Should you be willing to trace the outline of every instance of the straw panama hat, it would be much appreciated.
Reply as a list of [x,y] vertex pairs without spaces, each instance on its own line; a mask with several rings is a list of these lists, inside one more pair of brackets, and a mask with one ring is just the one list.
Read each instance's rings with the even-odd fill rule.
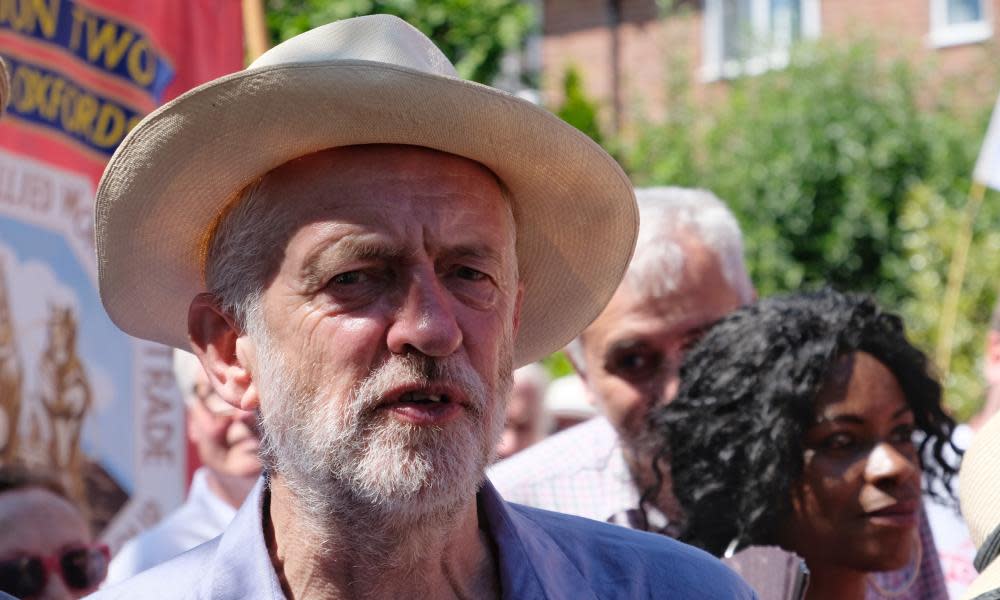
[[520,330],[515,341],[515,365],[526,364],[561,348],[599,314],[619,283],[633,251],[639,218],[630,182],[617,163],[592,140],[545,110],[502,91],[460,79],[450,61],[421,32],[394,16],[375,15],[336,22],[308,31],[269,50],[244,70],[199,86],[152,112],[129,133],[111,159],[99,184],[95,205],[95,230],[100,296],[109,315],[129,335],[188,349],[187,312],[192,297],[205,290],[204,269],[207,245],[221,212],[250,182],[291,159],[332,147],[379,143],[422,146],[469,158],[489,168],[507,187],[517,225],[517,257],[525,288]]
[[988,591],[1000,590],[1000,545],[1000,414],[996,414],[976,433],[972,443],[964,455],[959,475],[959,487],[961,510],[969,529],[972,540],[978,550],[975,565],[980,574],[967,590],[964,597],[970,600]]

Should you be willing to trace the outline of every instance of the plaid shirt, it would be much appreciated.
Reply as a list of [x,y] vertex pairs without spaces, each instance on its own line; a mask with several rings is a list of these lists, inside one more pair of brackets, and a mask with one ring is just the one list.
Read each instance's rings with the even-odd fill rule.
[[[597,417],[586,422],[556,434],[488,469],[488,478],[507,501],[559,512],[567,513],[635,528],[637,524],[639,493],[627,467],[617,433],[605,418]],[[875,574],[876,585],[869,585],[866,600],[889,598],[912,600],[942,600],[948,598],[944,577],[926,517],[922,513],[920,522],[921,561],[898,571]],[[885,595],[879,593],[878,587],[890,593]],[[920,569],[914,579],[914,568]]]

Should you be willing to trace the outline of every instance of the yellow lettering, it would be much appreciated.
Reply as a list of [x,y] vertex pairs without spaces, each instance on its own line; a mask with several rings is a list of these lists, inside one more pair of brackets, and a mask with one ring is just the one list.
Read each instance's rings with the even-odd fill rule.
[[113,147],[116,144],[123,138],[125,129],[126,119],[124,111],[115,105],[109,103],[102,105],[99,111],[92,136],[92,142],[96,145],[107,148]]
[[14,18],[16,14],[16,0],[0,0],[0,24],[5,23],[10,23],[13,27]]
[[68,47],[75,52],[79,50],[81,43],[82,28],[86,17],[86,13],[80,6],[74,6],[72,13],[73,21],[71,35]]
[[40,106],[39,111],[47,120],[52,121],[56,120],[61,102],[62,93],[66,85],[66,80],[57,78],[52,81],[45,101]]
[[56,75],[50,75],[29,67],[17,65],[11,80],[11,109],[26,116],[34,115],[67,133],[84,137],[96,147],[111,148],[120,143],[126,133],[139,122],[141,116],[135,115],[130,116],[124,108],[116,103],[104,100],[79,88],[70,81]]
[[127,66],[130,77],[141,86],[145,87],[152,83],[156,72],[156,58],[146,39],[142,38],[136,41],[129,50],[127,62]]
[[0,23],[8,23],[16,31],[20,33],[33,34],[37,27],[47,39],[51,39],[55,36],[60,0],[9,0],[0,0]]
[[71,103],[67,103],[64,95],[63,112],[63,121],[66,125],[66,129],[71,132],[89,135],[93,128],[93,124],[98,112],[99,105],[96,98],[88,94],[81,94],[77,91],[77,100]]
[[124,30],[121,36],[118,35],[118,28],[114,23],[106,22],[100,25],[95,17],[89,17],[87,23],[88,40],[87,53],[88,62],[95,63],[103,53],[105,67],[112,70],[117,66],[135,35],[130,31]]
[[12,106],[19,112],[27,112],[30,106],[31,98],[28,91],[31,86],[30,81],[34,73],[28,69],[20,66],[17,67],[11,80],[11,98]]
[[38,22],[43,35],[48,39],[52,39],[56,31],[56,25],[59,12],[59,4],[60,0],[51,0],[51,2],[46,2],[46,0],[33,0],[34,11],[34,15]]
[[135,115],[129,119],[126,129],[126,134],[129,132],[142,120],[143,116],[141,115]]

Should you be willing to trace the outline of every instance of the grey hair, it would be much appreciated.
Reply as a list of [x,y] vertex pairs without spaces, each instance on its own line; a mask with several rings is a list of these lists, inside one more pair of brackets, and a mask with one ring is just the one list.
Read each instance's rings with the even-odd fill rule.
[[245,328],[252,315],[256,314],[267,278],[280,262],[281,252],[274,252],[274,248],[282,248],[281,238],[287,234],[287,223],[280,217],[284,211],[278,210],[278,203],[266,204],[260,201],[261,195],[257,194],[261,184],[262,178],[253,182],[243,190],[220,217],[218,224],[209,244],[205,266],[206,289],[219,301],[221,309],[234,318],[238,327]]
[[[640,224],[636,248],[623,281],[648,296],[660,296],[676,290],[683,272],[685,257],[685,237],[697,239],[714,253],[721,267],[724,278],[745,304],[753,300],[754,292],[744,260],[742,234],[735,216],[719,198],[708,190],[674,187],[636,188],[636,194],[640,217]],[[585,372],[585,359],[581,337],[577,336],[565,349],[578,371]]]

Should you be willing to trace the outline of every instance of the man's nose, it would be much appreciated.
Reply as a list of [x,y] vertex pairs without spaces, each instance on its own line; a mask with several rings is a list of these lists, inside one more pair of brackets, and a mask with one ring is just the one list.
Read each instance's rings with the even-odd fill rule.
[[390,351],[397,354],[405,354],[412,351],[416,351],[428,356],[437,357],[449,356],[457,350],[462,342],[463,336],[451,306],[451,295],[433,272],[426,272],[414,277],[408,288],[403,302],[388,332],[387,343]]
[[671,402],[678,392],[680,381],[679,375],[681,358],[667,354],[664,359],[651,383],[650,395],[652,399],[651,402],[658,404],[667,404]]
[[865,470],[865,475],[869,482],[874,483],[890,480],[901,482],[919,475],[919,470],[913,459],[890,443],[886,442],[881,442],[873,447],[869,455]]

